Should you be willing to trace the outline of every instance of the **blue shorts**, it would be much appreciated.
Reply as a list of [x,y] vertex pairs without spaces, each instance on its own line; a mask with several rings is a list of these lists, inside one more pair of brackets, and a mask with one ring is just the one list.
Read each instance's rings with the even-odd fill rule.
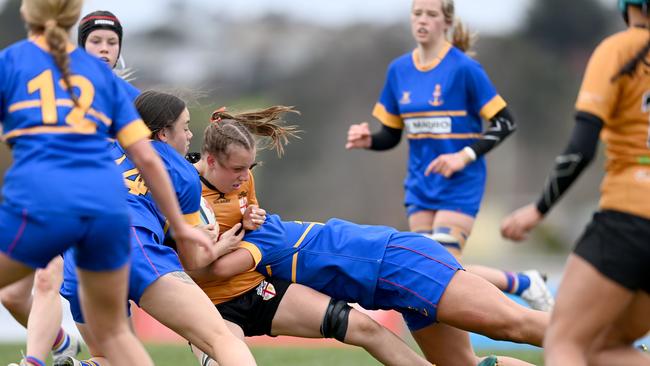
[[[184,271],[179,259],[174,250],[162,244],[162,239],[148,229],[141,227],[131,227],[131,247],[132,251],[128,298],[138,304],[145,290],[160,277],[172,272]],[[84,323],[78,296],[78,283],[74,269],[74,261],[69,260],[73,257],[66,253],[64,260],[64,280],[60,294],[70,302],[70,307],[73,318],[77,323]]]
[[463,269],[456,259],[439,243],[422,235],[415,233],[400,232],[393,235],[389,241],[379,273],[374,301],[375,308],[397,310],[402,314],[410,330],[416,331],[436,322],[438,303],[449,283],[458,270]]
[[128,213],[103,214],[99,216],[68,215],[40,212],[36,213],[10,206],[5,202],[0,207],[0,250],[11,258],[34,268],[44,268],[56,256],[62,254],[70,247],[76,248],[76,259],[82,269],[92,271],[110,271],[118,269],[128,262],[130,253],[129,240],[129,217]]

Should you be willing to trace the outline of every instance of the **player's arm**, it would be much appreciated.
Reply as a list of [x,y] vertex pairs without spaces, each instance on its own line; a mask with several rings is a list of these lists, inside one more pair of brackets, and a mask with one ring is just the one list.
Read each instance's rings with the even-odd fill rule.
[[490,119],[490,127],[482,134],[481,138],[464,149],[471,159],[473,160],[489,152],[501,143],[511,134],[515,131],[516,127],[513,117],[507,107],[506,106]]
[[598,117],[590,113],[578,111],[576,115],[576,123],[572,132],[570,140],[563,154],[556,157],[554,167],[544,186],[543,192],[536,204],[536,207],[541,216],[545,215],[573,183],[593,159],[598,145],[599,135],[603,125],[603,121]]
[[207,281],[212,280],[221,281],[226,280],[239,274],[253,270],[255,267],[255,262],[251,254],[247,249],[240,248],[232,252],[221,257],[214,261],[208,266],[198,270],[190,271],[189,274],[195,279],[201,281]]
[[556,157],[554,167],[544,186],[543,192],[537,202],[529,204],[515,211],[503,220],[501,226],[501,234],[506,238],[517,241],[525,239],[528,233],[541,222],[544,216],[568,189],[592,160],[598,145],[598,139],[603,123],[600,118],[592,114],[579,111],[576,116],[576,122],[569,142],[563,154]]
[[203,231],[211,238],[213,244],[210,248],[194,245],[187,245],[180,247],[177,244],[177,250],[179,257],[184,269],[189,270],[196,270],[207,267],[219,258],[237,249],[244,235],[244,230],[241,230],[241,223],[237,223],[231,228],[220,235],[218,231],[218,224],[214,224],[198,227]]
[[497,146],[508,136],[514,131],[516,127],[512,116],[505,106],[490,119],[490,127],[480,136],[482,137],[472,144],[455,153],[445,154],[439,156],[432,161],[425,170],[425,176],[435,173],[440,174],[448,178],[457,172],[463,169],[469,164],[474,161],[480,156],[485,154]]

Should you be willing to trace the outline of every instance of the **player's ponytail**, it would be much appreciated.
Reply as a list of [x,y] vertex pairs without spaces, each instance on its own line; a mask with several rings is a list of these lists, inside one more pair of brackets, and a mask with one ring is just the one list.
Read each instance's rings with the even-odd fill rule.
[[453,45],[465,53],[470,55],[474,54],[471,49],[477,38],[475,34],[471,33],[468,27],[462,22],[460,18],[455,16],[455,6],[453,0],[442,0],[442,10],[446,23],[451,25],[451,29],[450,40]]
[[[202,152],[211,154],[218,159],[228,154],[229,145],[236,144],[248,150],[271,148],[275,149],[279,156],[283,155],[285,145],[300,132],[296,125],[285,125],[282,115],[286,113],[300,113],[292,107],[282,106],[274,106],[266,109],[236,114],[229,113],[224,107],[213,112],[210,125],[205,130]],[[258,144],[255,140],[254,136],[266,138]]]
[[78,99],[73,90],[71,81],[70,60],[67,51],[67,44],[69,31],[79,18],[82,5],[82,0],[22,0],[21,12],[30,30],[37,34],[43,34],[46,42],[58,68],[62,74],[64,83],[75,105],[78,105]]
[[44,37],[57,66],[61,73],[64,84],[69,93],[74,104],[78,106],[78,98],[75,94],[71,83],[70,60],[66,48],[68,35],[67,31],[57,25],[56,21],[52,20],[45,21],[44,32]]

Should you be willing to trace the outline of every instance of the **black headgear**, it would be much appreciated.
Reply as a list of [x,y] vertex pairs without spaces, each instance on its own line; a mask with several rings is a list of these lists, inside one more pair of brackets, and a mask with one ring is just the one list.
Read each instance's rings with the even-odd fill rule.
[[118,18],[112,13],[108,11],[103,11],[95,11],[88,14],[81,19],[78,29],[78,46],[85,49],[85,43],[90,33],[95,30],[100,29],[105,29],[113,31],[117,34],[119,42],[120,52],[121,53],[122,40],[123,32],[121,24]]

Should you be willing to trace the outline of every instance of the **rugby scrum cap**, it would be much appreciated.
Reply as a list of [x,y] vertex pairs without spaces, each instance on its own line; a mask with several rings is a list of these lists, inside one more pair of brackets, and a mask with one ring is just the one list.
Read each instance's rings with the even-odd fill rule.
[[120,50],[121,52],[122,38],[123,32],[121,23],[117,17],[112,12],[100,10],[99,11],[95,11],[88,14],[81,19],[78,29],[78,47],[84,48],[87,38],[92,31],[100,29],[104,29],[113,31],[117,34],[119,42]]

